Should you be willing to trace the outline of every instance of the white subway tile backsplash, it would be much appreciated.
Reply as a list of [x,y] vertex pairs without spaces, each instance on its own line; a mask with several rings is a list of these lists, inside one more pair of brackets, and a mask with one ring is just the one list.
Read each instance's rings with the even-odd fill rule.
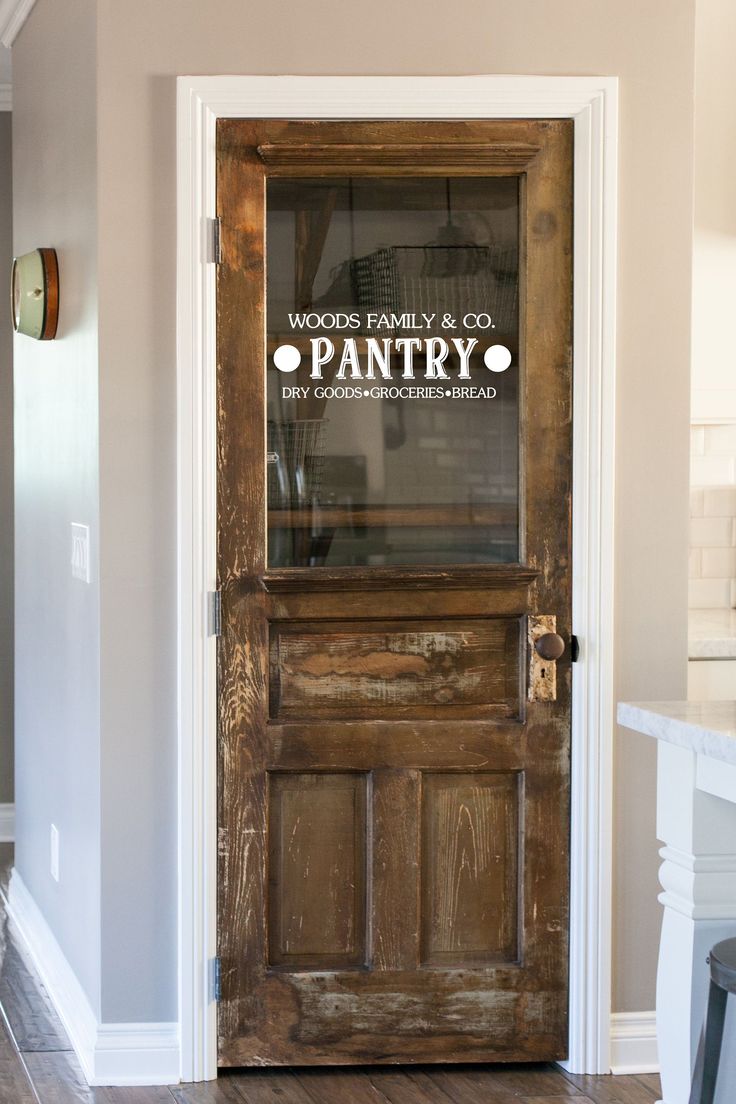
[[734,538],[734,522],[732,518],[704,518],[692,518],[690,522],[690,541],[691,547],[697,548],[712,547],[732,547]]
[[704,488],[704,507],[703,512],[705,517],[736,517],[736,487]]
[[736,608],[736,423],[720,424],[695,424],[691,426],[691,459],[689,589],[689,604],[691,608]]
[[705,446],[705,427],[702,425],[693,425],[691,428],[691,437],[690,446],[691,456],[698,456],[704,454]]
[[702,578],[722,578],[730,579],[736,575],[736,548],[701,548],[701,569],[700,574]]
[[729,607],[731,599],[731,579],[690,579],[689,584],[689,604],[691,608],[719,608],[724,609]]
[[736,453],[736,425],[726,424],[728,425],[706,425],[704,447],[706,455],[721,454],[726,454],[733,457]]
[[714,486],[734,483],[734,458],[723,455],[692,456],[690,468],[691,484],[697,486]]

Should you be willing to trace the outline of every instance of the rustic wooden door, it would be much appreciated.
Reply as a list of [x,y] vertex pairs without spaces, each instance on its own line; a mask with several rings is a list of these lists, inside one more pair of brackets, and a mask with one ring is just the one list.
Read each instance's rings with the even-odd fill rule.
[[219,644],[219,1059],[221,1065],[533,1060],[562,1058],[567,1047],[569,854],[572,123],[567,121],[325,122],[228,120],[220,122],[216,163],[222,254],[218,271],[219,547],[222,635]]

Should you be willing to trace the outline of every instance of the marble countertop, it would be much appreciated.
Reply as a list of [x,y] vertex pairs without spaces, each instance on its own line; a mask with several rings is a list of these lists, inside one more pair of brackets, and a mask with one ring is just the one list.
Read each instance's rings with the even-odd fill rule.
[[736,659],[736,609],[694,609],[689,611],[688,620],[688,653],[690,658],[699,659],[713,658],[717,659],[732,658]]
[[736,701],[712,702],[697,702],[669,701],[671,702],[619,703],[617,713],[618,722],[623,726],[664,741],[687,748],[706,756],[736,765]]

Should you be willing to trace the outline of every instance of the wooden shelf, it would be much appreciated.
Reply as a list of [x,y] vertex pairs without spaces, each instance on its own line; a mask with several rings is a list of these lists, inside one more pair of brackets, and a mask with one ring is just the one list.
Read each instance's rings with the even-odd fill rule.
[[539,576],[539,571],[517,563],[486,563],[488,564],[422,566],[318,567],[269,569],[259,583],[267,592],[301,592],[409,589],[466,589],[476,587],[487,589],[529,588]]
[[268,527],[285,529],[326,528],[405,527],[508,526],[517,524],[518,512],[515,504],[400,506],[367,506],[321,505],[314,508],[293,509],[272,509],[268,511]]

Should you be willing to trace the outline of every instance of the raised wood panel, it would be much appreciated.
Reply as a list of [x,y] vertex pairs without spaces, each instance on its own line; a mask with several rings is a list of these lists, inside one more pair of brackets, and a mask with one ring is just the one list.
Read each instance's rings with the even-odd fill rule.
[[422,811],[422,961],[428,965],[475,965],[488,962],[513,962],[519,958],[518,925],[520,826],[519,807],[520,773],[463,774],[425,775],[423,786]]
[[557,1020],[565,1016],[566,992],[544,974],[532,977],[517,965],[500,964],[494,968],[466,969],[421,968],[403,971],[362,970],[340,971],[301,971],[287,975],[273,969],[263,984],[264,1022],[260,1035],[247,1037],[224,1051],[224,1065],[261,1064],[264,1048],[273,1064],[294,1065],[362,1063],[383,1064],[427,1062],[427,1038],[434,1039],[430,1061],[535,1061],[540,1044],[562,1056],[565,1049],[555,1031]]
[[330,622],[310,625],[279,623],[271,629],[270,670],[271,717],[278,720],[331,717],[396,719],[408,716],[422,718],[494,716],[503,719],[518,716],[520,709],[520,619],[479,620],[462,622],[420,621],[350,624]]
[[297,969],[357,966],[366,962],[366,798],[367,774],[270,774],[269,799],[269,964]]

